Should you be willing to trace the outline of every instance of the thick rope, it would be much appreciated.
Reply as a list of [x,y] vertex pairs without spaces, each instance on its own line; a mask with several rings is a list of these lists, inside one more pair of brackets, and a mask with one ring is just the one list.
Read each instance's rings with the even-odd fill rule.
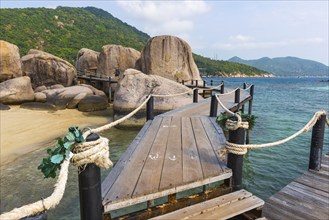
[[[227,120],[225,125],[227,129],[232,130],[236,130],[241,127],[247,129],[249,128],[249,123],[247,122],[243,122],[240,114],[239,113],[235,113],[231,111],[227,108],[226,107],[221,101],[218,96],[220,94],[216,94],[215,96],[217,100],[220,105],[224,110],[225,111],[234,116],[237,118],[237,121],[234,121],[229,119]],[[223,95],[222,93],[221,95]]]
[[225,148],[223,148],[219,149],[219,154],[221,158],[224,158],[227,153],[237,154],[238,155],[242,155],[246,154],[248,149],[252,149],[268,147],[275,146],[285,143],[296,137],[302,133],[306,133],[307,132],[314,126],[317,121],[322,115],[326,115],[326,111],[319,111],[314,114],[314,115],[310,121],[301,129],[292,135],[284,139],[275,142],[263,144],[252,144],[244,145],[232,143],[226,141],[226,145]]
[[64,193],[68,175],[69,160],[65,160],[61,165],[61,170],[60,168],[59,176],[55,185],[55,188],[52,194],[48,197],[47,198],[28,205],[25,205],[19,208],[16,208],[9,212],[0,215],[0,219],[3,220],[14,220],[24,218],[24,217],[33,215],[55,207],[59,203],[62,198]]
[[198,88],[192,88],[194,89],[190,89],[193,91],[188,91],[180,93],[174,94],[153,94],[150,96],[163,98],[168,97],[172,97],[181,96],[186,94],[190,94],[196,89]]

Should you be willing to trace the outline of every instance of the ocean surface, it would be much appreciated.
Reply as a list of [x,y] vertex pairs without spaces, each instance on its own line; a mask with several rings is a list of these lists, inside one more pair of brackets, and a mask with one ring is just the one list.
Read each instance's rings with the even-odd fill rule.
[[[255,91],[253,105],[253,114],[257,117],[256,124],[250,135],[251,143],[267,143],[283,139],[301,129],[312,117],[315,112],[321,110],[329,111],[329,82],[320,82],[324,78],[228,78],[212,78],[215,86],[223,79],[226,87],[235,88],[244,82],[255,84]],[[278,191],[287,184],[307,170],[311,136],[311,130],[286,143],[279,146],[250,151],[244,158],[244,171],[243,182],[244,188],[265,200]],[[46,155],[45,149],[41,149],[26,155],[1,168],[0,179],[0,195],[1,201],[0,208],[1,212],[9,211],[14,208],[36,201],[43,197],[49,196],[53,192],[54,179],[44,179],[37,167]],[[79,219],[78,177],[76,168],[70,167],[69,179],[64,197],[57,208],[48,212],[48,219]],[[102,134],[110,139],[111,161],[117,161],[138,132],[118,130],[114,128]],[[329,130],[326,126],[324,146],[324,152],[329,152]],[[110,171],[103,169],[102,178]],[[211,78],[206,78],[208,82]]]

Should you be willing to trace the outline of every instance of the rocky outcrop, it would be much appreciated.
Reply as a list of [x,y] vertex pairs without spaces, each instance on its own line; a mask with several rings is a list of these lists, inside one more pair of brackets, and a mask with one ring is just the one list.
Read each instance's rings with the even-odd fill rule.
[[177,37],[171,36],[158,36],[150,39],[142,51],[140,63],[141,67],[141,71],[149,75],[158,75],[164,77],[168,79],[181,81],[184,80],[201,80],[200,74],[198,69],[194,61],[191,50],[190,46],[186,42],[181,39]]
[[51,111],[55,111],[57,110],[55,106],[49,103],[32,102],[26,102],[28,103],[24,103],[20,105],[20,109],[21,108],[32,110],[38,110]]
[[21,58],[23,66],[22,68],[24,73],[28,76],[30,76],[33,87],[34,88],[38,87],[43,85],[48,86],[56,84],[60,84],[64,86],[69,86],[73,85],[77,74],[74,66],[68,62],[51,54],[44,52],[36,50],[30,50],[28,54]]
[[25,76],[26,77],[20,77],[12,79],[10,79],[4,82],[0,83],[0,102],[6,104],[20,104],[24,102],[33,101],[34,99],[34,91],[33,91],[30,78]]
[[98,73],[104,76],[108,76],[114,78],[112,79],[116,79],[119,77],[115,75],[116,70],[118,70],[117,74],[120,73],[122,74],[126,69],[131,68],[135,68],[136,62],[140,57],[140,52],[132,48],[129,48],[118,45],[106,45],[104,46],[103,46],[101,51],[99,57],[97,68],[97,73]]
[[1,40],[0,41],[0,82],[10,79],[22,76],[21,60],[20,59],[19,48],[15,45],[5,41]]
[[86,48],[82,48],[78,53],[77,57],[76,68],[78,73],[83,73],[86,71],[84,70],[91,72],[96,72],[98,63],[98,58],[100,53]]
[[[161,113],[167,111],[192,103],[193,99],[193,94],[192,90],[178,83],[160,76],[152,75],[147,75],[135,69],[129,69],[124,72],[122,79],[118,83],[115,93],[113,105],[115,114],[115,118],[121,117],[135,109],[142,103],[149,94],[156,94],[163,95],[178,94],[186,92],[189,92],[189,94],[171,97],[154,97],[154,111],[157,113]],[[140,112],[132,119],[121,125],[126,126],[141,126],[145,121],[145,105]]]
[[108,104],[107,99],[106,99],[102,97],[93,95],[94,96],[88,96],[84,98],[80,101],[78,105],[78,109],[79,111],[88,112],[103,110],[107,109]]

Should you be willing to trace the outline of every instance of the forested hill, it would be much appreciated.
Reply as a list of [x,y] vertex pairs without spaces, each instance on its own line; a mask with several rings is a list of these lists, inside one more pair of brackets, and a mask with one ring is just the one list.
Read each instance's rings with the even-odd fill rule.
[[329,67],[321,63],[315,61],[293,57],[282,57],[272,58],[264,57],[259,59],[253,60],[245,60],[238,57],[233,57],[228,61],[249,65],[269,72],[277,76],[329,76]]
[[[31,49],[38,49],[52,54],[62,58],[74,64],[78,51],[82,48],[88,48],[96,51],[100,51],[101,47],[108,44],[116,44],[134,48],[140,51],[143,48],[150,36],[140,31],[134,27],[116,18],[104,10],[92,7],[81,8],[63,7],[57,7],[56,9],[42,8],[6,9],[0,9],[0,39],[14,44],[19,47],[21,56],[25,55]],[[260,71],[255,68],[240,64],[224,61],[217,61],[196,55],[193,55],[198,66],[206,70],[205,74],[216,75],[233,75],[237,74],[250,75],[256,75],[263,74],[265,71]]]
[[25,55],[31,48],[42,50],[63,58],[70,62],[74,61],[78,51],[82,48],[88,48],[99,52],[103,45],[110,44],[117,44],[141,50],[149,38],[148,35],[125,23],[103,10],[91,7],[82,8],[62,7],[57,7],[56,9],[42,8],[8,9],[1,9],[0,18],[1,25],[0,30],[1,39],[15,44],[19,47],[21,55]]

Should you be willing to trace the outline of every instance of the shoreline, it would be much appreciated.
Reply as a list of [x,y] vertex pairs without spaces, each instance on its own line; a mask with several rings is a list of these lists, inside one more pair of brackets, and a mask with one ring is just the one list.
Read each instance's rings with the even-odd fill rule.
[[9,163],[26,154],[42,148],[47,148],[55,144],[55,138],[62,136],[65,134],[70,126],[78,126],[79,128],[83,128],[89,126],[91,127],[105,124],[113,120],[113,111],[109,108],[106,110],[88,113],[82,112],[75,109],[70,109],[60,110],[53,112],[23,109],[18,106],[11,105],[11,110],[0,111],[0,131],[1,135],[0,142],[0,165],[1,167]]

